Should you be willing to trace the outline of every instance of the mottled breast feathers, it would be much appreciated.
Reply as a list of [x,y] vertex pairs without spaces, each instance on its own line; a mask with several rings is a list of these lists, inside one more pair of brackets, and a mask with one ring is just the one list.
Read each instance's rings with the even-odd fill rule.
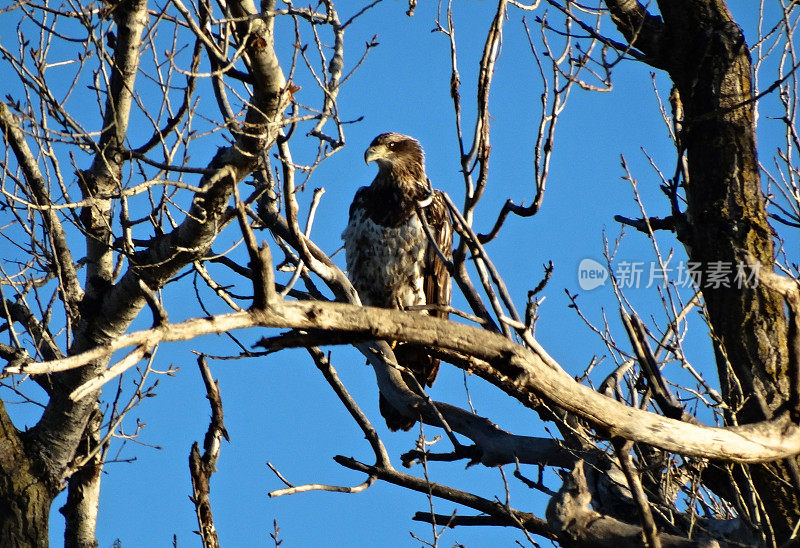
[[[348,274],[365,305],[396,308],[430,304],[450,305],[450,275],[436,252],[437,245],[445,257],[450,258],[452,245],[452,232],[447,206],[438,190],[428,205],[421,210],[435,243],[429,241],[415,208],[415,202],[404,203],[395,196],[370,186],[360,188],[350,208],[349,223],[343,234]],[[447,316],[444,312],[433,310],[432,315]]]

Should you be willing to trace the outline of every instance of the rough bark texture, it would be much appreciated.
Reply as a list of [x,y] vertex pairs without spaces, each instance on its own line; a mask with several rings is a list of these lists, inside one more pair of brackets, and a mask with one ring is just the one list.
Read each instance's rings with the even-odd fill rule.
[[29,460],[25,458],[25,448],[19,432],[15,429],[4,409],[0,406],[0,526],[0,546],[13,548],[20,547],[48,546],[48,521],[50,506],[57,491],[46,487],[38,478]]
[[[669,29],[687,29],[685,39],[678,33],[675,40],[673,64],[670,71],[684,105],[685,119],[682,140],[689,162],[690,181],[686,184],[690,230],[690,257],[705,264],[722,261],[732,265],[749,262],[748,255],[770,270],[774,266],[772,238],[761,190],[755,138],[754,113],[750,81],[751,63],[744,37],[722,2],[713,2],[703,11],[684,8],[666,11],[665,18]],[[743,404],[736,418],[741,422],[751,422],[772,414],[788,397],[786,346],[786,329],[780,296],[761,284],[756,288],[718,287],[704,284],[703,294],[715,335],[719,340],[718,366],[724,392],[729,402]],[[732,375],[742,384],[742,393],[738,393]],[[685,22],[687,11],[695,17]],[[750,393],[757,396],[743,401]]]
[[54,493],[44,488],[41,484],[34,481],[27,484],[14,483],[10,484],[3,481],[3,500],[0,504],[0,543],[5,547],[11,548],[36,547],[48,547],[48,540],[49,512]]
[[[702,282],[701,287],[711,327],[723,397],[733,411],[728,421],[743,424],[770,418],[787,402],[789,381],[786,330],[781,297],[764,286],[738,288],[733,281],[737,264],[760,262],[762,269],[771,271],[774,265],[772,233],[768,223],[760,181],[756,147],[750,56],[741,30],[735,23],[724,0],[658,1],[663,23],[659,24],[638,2],[606,0],[617,25],[630,41],[639,32],[648,36],[634,41],[650,58],[659,60],[652,65],[668,70],[682,101],[685,116],[679,142],[688,159],[689,180],[685,182],[688,219],[687,250],[690,260],[702,263],[704,272],[718,264],[731,266],[730,287],[716,287]],[[778,544],[787,539],[800,516],[800,501],[794,460],[750,466],[755,496],[772,525]],[[752,490],[743,478],[736,483],[743,494]]]

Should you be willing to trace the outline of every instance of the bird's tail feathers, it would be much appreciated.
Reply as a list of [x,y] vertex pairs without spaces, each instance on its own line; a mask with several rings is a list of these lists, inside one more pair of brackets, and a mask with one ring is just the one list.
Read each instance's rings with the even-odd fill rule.
[[[401,343],[394,348],[394,353],[398,363],[402,365],[413,374],[420,386],[431,386],[435,380],[439,367],[439,360],[431,357],[423,346]],[[391,431],[401,430],[408,431],[415,425],[416,419],[407,416],[396,409],[381,395],[379,399],[379,405],[380,411]],[[408,378],[406,382],[412,382]]]
[[383,416],[388,427],[393,432],[398,430],[407,431],[411,429],[417,421],[404,415],[389,403],[382,394],[379,397],[379,407],[381,415]]

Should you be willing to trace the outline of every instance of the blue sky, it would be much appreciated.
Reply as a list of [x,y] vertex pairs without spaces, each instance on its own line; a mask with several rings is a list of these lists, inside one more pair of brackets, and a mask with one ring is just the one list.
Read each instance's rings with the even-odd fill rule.
[[[332,456],[341,454],[372,462],[370,447],[304,352],[294,351],[246,361],[212,361],[214,376],[219,379],[231,442],[223,445],[218,470],[212,481],[212,504],[223,546],[267,545],[275,519],[285,546],[419,546],[409,532],[430,541],[430,527],[409,521],[415,511],[429,509],[426,497],[380,482],[360,494],[310,493],[269,499],[266,492],[283,486],[265,464],[270,460],[291,482],[357,485],[364,478],[333,463]],[[578,294],[583,311],[594,321],[600,321],[603,306],[621,341],[616,302],[608,286],[585,293],[578,288],[577,266],[584,257],[602,261],[603,233],[613,240],[621,231],[613,215],[639,216],[629,184],[621,179],[620,155],[626,156],[650,215],[668,215],[668,204],[658,189],[659,180],[640,148],[644,148],[666,172],[673,170],[674,154],[659,112],[648,67],[625,61],[614,68],[614,91],[596,94],[574,89],[557,129],[556,147],[543,209],[531,219],[510,218],[499,238],[487,247],[522,310],[526,292],[541,279],[543,264],[552,259],[556,270],[545,292],[536,337],[571,374],[579,375],[594,356],[603,356],[607,350],[568,306],[565,289]],[[460,204],[463,196],[449,87],[449,45],[444,35],[431,33],[437,3],[421,2],[413,19],[405,17],[406,3],[389,0],[367,13],[346,31],[346,71],[354,65],[367,41],[377,32],[379,44],[339,96],[341,119],[364,119],[346,127],[347,146],[316,170],[307,188],[326,188],[311,236],[329,254],[339,248],[350,200],[357,187],[370,183],[376,167],[363,164],[363,151],[378,132],[396,131],[417,137],[426,149],[428,176]],[[123,546],[167,546],[175,533],[180,546],[199,546],[190,494],[187,460],[192,441],[201,441],[210,415],[191,349],[216,355],[237,352],[224,335],[158,348],[155,368],[165,370],[170,363],[182,368],[174,377],[161,377],[158,395],[133,410],[124,427],[130,432],[138,418],[146,425],[136,443],[127,443],[119,457],[136,461],[106,465],[97,531],[101,548],[120,538]],[[529,202],[533,196],[531,162],[541,83],[521,25],[521,12],[511,8],[491,95],[492,156],[488,191],[476,213],[476,229],[488,230],[506,198]],[[466,128],[474,118],[474,88],[484,35],[495,9],[493,1],[458,0],[454,3]],[[348,348],[334,348],[331,359],[348,388],[381,432],[397,467],[401,453],[413,447],[416,432],[389,434],[379,417],[374,377],[361,356]],[[536,415],[476,378],[466,380],[476,410],[517,435],[548,435]],[[431,463],[431,479],[488,497],[505,497],[498,470]],[[525,539],[519,532],[505,528],[469,528],[446,531],[441,545],[494,546]],[[172,321],[200,315],[189,278],[162,293]],[[444,365],[431,392],[434,399],[467,406],[462,372]],[[692,360],[699,369],[714,375],[702,322],[695,315],[690,319]],[[620,250],[619,260],[652,261],[652,247],[645,236],[627,231]],[[628,293],[642,316],[665,319],[654,290],[637,289]],[[543,515],[546,499],[513,483],[511,506]],[[752,43],[755,20],[755,2],[736,0],[730,4]],[[761,119],[762,162],[779,142],[780,122]],[[293,38],[290,26],[279,26],[276,46],[282,60],[288,63]],[[302,87],[297,99],[307,104],[318,104],[319,90],[300,72],[296,80]],[[195,165],[224,142],[218,134],[190,151]],[[63,524],[56,501],[52,516],[52,543],[60,545]],[[684,254],[670,234],[659,237],[660,249]],[[344,20],[362,4],[344,0],[336,4]],[[226,250],[237,238],[229,230],[219,238],[214,250]],[[296,163],[307,163],[314,151],[300,146],[293,152]],[[612,369],[609,358],[596,369],[591,379],[597,383]],[[671,86],[662,73],[654,78],[664,101]],[[251,344],[264,333],[253,331],[234,334],[244,344]],[[213,95],[200,93],[201,107],[215,112]],[[448,514],[456,507],[449,502],[434,501],[436,512]],[[11,29],[6,15],[0,22],[3,41]],[[309,206],[311,192],[299,196],[302,212]],[[530,28],[539,35],[531,14],[527,14]],[[453,304],[467,308],[458,294]],[[548,486],[557,489],[559,484],[550,476]],[[440,432],[427,428],[428,437]]]

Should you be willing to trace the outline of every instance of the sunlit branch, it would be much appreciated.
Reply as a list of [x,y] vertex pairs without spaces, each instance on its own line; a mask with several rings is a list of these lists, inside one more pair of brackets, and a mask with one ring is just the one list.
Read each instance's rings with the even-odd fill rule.
[[399,311],[334,303],[283,302],[267,309],[202,318],[124,335],[104,346],[62,360],[5,368],[5,374],[17,373],[38,374],[75,368],[128,346],[149,343],[187,340],[203,335],[257,326],[308,329],[318,328],[348,330],[357,335],[368,334],[377,339],[402,341],[430,345],[434,336],[441,347],[457,349],[486,361],[471,362],[475,373],[529,405],[534,394],[546,399],[556,406],[580,415],[611,435],[649,444],[669,451],[691,456],[747,462],[765,461],[800,454],[800,428],[789,421],[785,414],[768,421],[733,427],[717,428],[687,424],[624,405],[576,382],[562,370],[553,369],[542,357],[500,336],[481,329],[436,318],[414,315]]

